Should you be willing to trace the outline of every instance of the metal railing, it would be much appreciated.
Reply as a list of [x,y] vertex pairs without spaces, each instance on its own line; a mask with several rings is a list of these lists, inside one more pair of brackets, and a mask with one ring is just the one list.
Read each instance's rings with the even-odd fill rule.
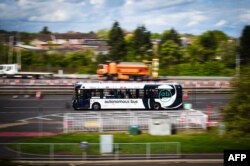
[[112,160],[127,159],[138,159],[169,158],[181,158],[181,144],[178,142],[150,142],[148,143],[116,143],[112,144],[113,152],[109,153],[102,154],[100,151],[100,143],[88,143],[88,150],[82,150],[79,143],[0,143],[2,153],[0,155],[1,157],[14,159],[18,159],[37,160],[35,159],[44,160],[73,160],[77,159],[86,160],[99,160],[108,159]]
[[207,115],[200,111],[194,110],[180,110],[176,111],[156,111],[158,112],[150,111],[136,111],[138,112],[128,111],[112,112],[112,114],[104,111],[100,112],[73,113],[64,113],[63,124],[64,133],[67,133],[79,131],[95,131],[99,132],[108,131],[127,131],[130,126],[136,125],[141,130],[148,130],[149,128],[150,119],[157,117],[159,118],[163,117],[168,120],[171,125],[172,129],[185,129],[189,128],[202,129],[206,129],[207,125],[207,119],[208,119]]
[[[7,86],[19,86],[17,85],[24,86],[70,86],[74,85],[77,81],[82,81],[82,79],[75,78],[69,79],[4,79],[0,78],[0,85]],[[181,84],[184,88],[230,88],[230,81],[228,80],[188,80],[170,79],[172,80],[164,81],[158,81],[161,82],[177,82]],[[101,81],[88,79],[84,81],[87,82],[99,82]],[[123,82],[125,81],[121,81],[119,82]],[[148,81],[146,82],[150,82],[152,81]],[[111,82],[113,81],[108,81]]]

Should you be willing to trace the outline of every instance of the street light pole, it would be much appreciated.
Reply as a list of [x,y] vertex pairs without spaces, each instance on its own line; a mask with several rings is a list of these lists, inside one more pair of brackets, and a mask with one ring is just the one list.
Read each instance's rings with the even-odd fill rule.
[[236,76],[239,77],[240,75],[240,56],[238,52],[236,55]]
[[235,58],[236,62],[235,60],[236,66],[236,77],[239,77],[240,75],[240,61],[239,46],[240,46],[239,43],[239,39],[236,39],[236,60]]

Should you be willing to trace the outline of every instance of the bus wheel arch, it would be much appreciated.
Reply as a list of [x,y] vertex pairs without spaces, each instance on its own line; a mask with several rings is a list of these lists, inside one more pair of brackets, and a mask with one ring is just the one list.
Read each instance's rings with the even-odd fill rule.
[[155,110],[160,110],[161,108],[161,104],[157,102],[154,102],[153,105],[152,109]]
[[77,107],[73,106],[74,110],[79,111],[80,110],[79,107]]
[[79,110],[78,104],[77,103],[75,99],[72,104],[72,106],[74,109],[75,110]]
[[97,102],[96,102],[92,104],[92,109],[95,110],[100,110],[101,109],[101,105]]

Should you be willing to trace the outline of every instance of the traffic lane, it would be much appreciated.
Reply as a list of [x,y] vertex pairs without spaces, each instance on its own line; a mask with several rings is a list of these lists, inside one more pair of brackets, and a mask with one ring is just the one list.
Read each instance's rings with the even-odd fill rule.
[[[49,114],[53,114],[75,112],[83,112],[86,110],[79,111],[75,111],[71,106],[69,98],[72,96],[68,95],[64,95],[60,96],[56,95],[52,95],[44,96],[44,98],[40,100],[28,99],[14,99],[10,96],[2,96],[1,95],[0,110],[0,124],[9,123],[21,120],[38,116],[45,116]],[[208,105],[210,105],[214,111],[218,111],[222,107],[227,104],[229,100],[231,95],[229,94],[195,94],[189,95],[187,99],[182,102],[187,103],[191,103],[194,109],[205,111],[207,110]]]
[[[73,95],[73,94],[71,95],[42,95],[42,98],[40,99],[36,99],[34,95],[30,95],[29,98],[25,97],[27,95],[0,95],[0,100],[23,100],[36,100],[36,101],[48,99],[49,100],[71,100]],[[222,93],[201,93],[190,91],[186,93],[187,94],[189,98],[195,97],[195,96],[202,99],[208,99],[215,98],[220,99],[229,98],[233,95],[232,94]],[[18,96],[18,98],[13,98],[14,96]],[[184,91],[183,94],[185,93]]]
[[71,96],[57,96],[59,95],[52,96],[47,96],[40,100],[37,100],[33,98],[24,99],[17,98],[19,99],[14,99],[10,96],[2,96],[0,95],[1,96],[0,109],[0,124],[12,122],[19,120],[36,116],[42,116],[48,114],[64,113],[73,111],[70,104],[71,100],[71,99],[68,98]]
[[224,107],[229,101],[228,99],[213,99],[201,100],[197,99],[195,100],[185,100],[183,101],[184,105],[186,103],[190,103],[192,104],[192,108],[197,110],[206,111],[209,106],[215,111],[216,109],[217,111]]
[[12,110],[18,108],[22,109],[23,107],[24,109],[31,108],[31,109],[42,108],[40,107],[44,108],[48,107],[52,108],[63,108],[67,106],[66,104],[68,104],[72,101],[69,99],[42,99],[38,100],[32,99],[1,99],[0,108],[3,108],[8,110]]
[[[70,95],[45,95],[40,99],[36,99],[35,96],[32,96],[28,98],[25,98],[23,95],[17,98],[13,98],[13,95],[0,95],[0,108],[5,108],[14,109],[15,107],[19,107],[23,108],[27,107],[34,108],[50,106],[59,107],[63,107],[70,102],[71,102],[72,96]],[[16,96],[15,94],[14,96]]]
[[39,132],[47,132],[62,133],[63,131],[63,121],[52,121],[50,122],[42,120],[37,120],[37,122],[34,122],[20,123],[16,125],[0,128],[0,132],[19,132],[23,131],[28,132],[34,132],[32,131]]
[[[55,109],[60,109],[64,111],[71,108],[71,96],[69,95],[47,95],[42,98],[42,99],[38,100],[31,98],[26,99],[22,98],[14,99],[10,96],[1,96],[0,94],[0,101],[1,99],[0,106],[1,110],[5,110],[11,111],[15,110],[30,111],[38,110],[39,112],[39,109],[43,108],[43,112],[44,111],[52,109],[57,110]],[[193,93],[186,96],[185,96],[183,101],[184,103],[188,102],[193,104],[195,109],[202,109],[206,108],[207,104],[211,103],[209,104],[219,105],[215,103],[219,103],[220,106],[221,105],[226,104],[229,100],[231,98],[231,94],[197,94]]]
[[57,108],[58,109],[52,108],[32,109],[26,109],[28,108],[23,109],[17,108],[15,109],[0,111],[0,124],[10,123],[26,121],[26,120],[31,119],[35,117],[53,116],[59,115],[57,116],[60,117],[61,117],[60,120],[62,119],[64,113],[68,113],[73,111],[73,109]]
[[208,106],[210,105],[212,108],[212,110],[217,110],[221,108],[227,104],[231,98],[232,96],[232,94],[219,94],[221,93],[211,94],[212,93],[202,94],[192,93],[185,96],[184,94],[183,99],[183,103],[191,103],[193,108],[198,110],[205,111],[206,111]]

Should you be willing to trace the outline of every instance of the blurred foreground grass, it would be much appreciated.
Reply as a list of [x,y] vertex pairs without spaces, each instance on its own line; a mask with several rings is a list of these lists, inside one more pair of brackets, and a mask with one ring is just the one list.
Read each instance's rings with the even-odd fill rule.
[[[79,142],[84,141],[91,143],[89,148],[87,152],[89,154],[99,154],[99,141],[100,135],[108,134],[112,134],[114,137],[114,143],[132,143],[134,144],[126,144],[128,145],[120,144],[119,147],[119,154],[132,154],[145,153],[145,144],[141,145],[136,143],[144,143],[177,142],[181,142],[181,153],[223,153],[224,149],[250,149],[250,137],[232,137],[225,135],[219,135],[216,128],[209,130],[206,132],[197,133],[191,132],[185,132],[181,134],[166,136],[153,136],[144,133],[139,135],[130,135],[127,133],[78,133],[64,134],[56,136],[42,137],[38,137],[20,140],[16,143],[43,143],[41,144],[21,144],[22,152],[31,153],[44,154],[48,154],[50,151],[50,145],[45,143],[56,143],[54,146],[54,152],[57,154],[81,154],[82,152],[79,147]],[[155,144],[152,153],[158,154],[164,152],[156,149],[162,148],[166,145],[162,144]],[[20,148],[15,145],[11,145],[12,149]],[[73,144],[66,144],[68,143],[75,143]]]

